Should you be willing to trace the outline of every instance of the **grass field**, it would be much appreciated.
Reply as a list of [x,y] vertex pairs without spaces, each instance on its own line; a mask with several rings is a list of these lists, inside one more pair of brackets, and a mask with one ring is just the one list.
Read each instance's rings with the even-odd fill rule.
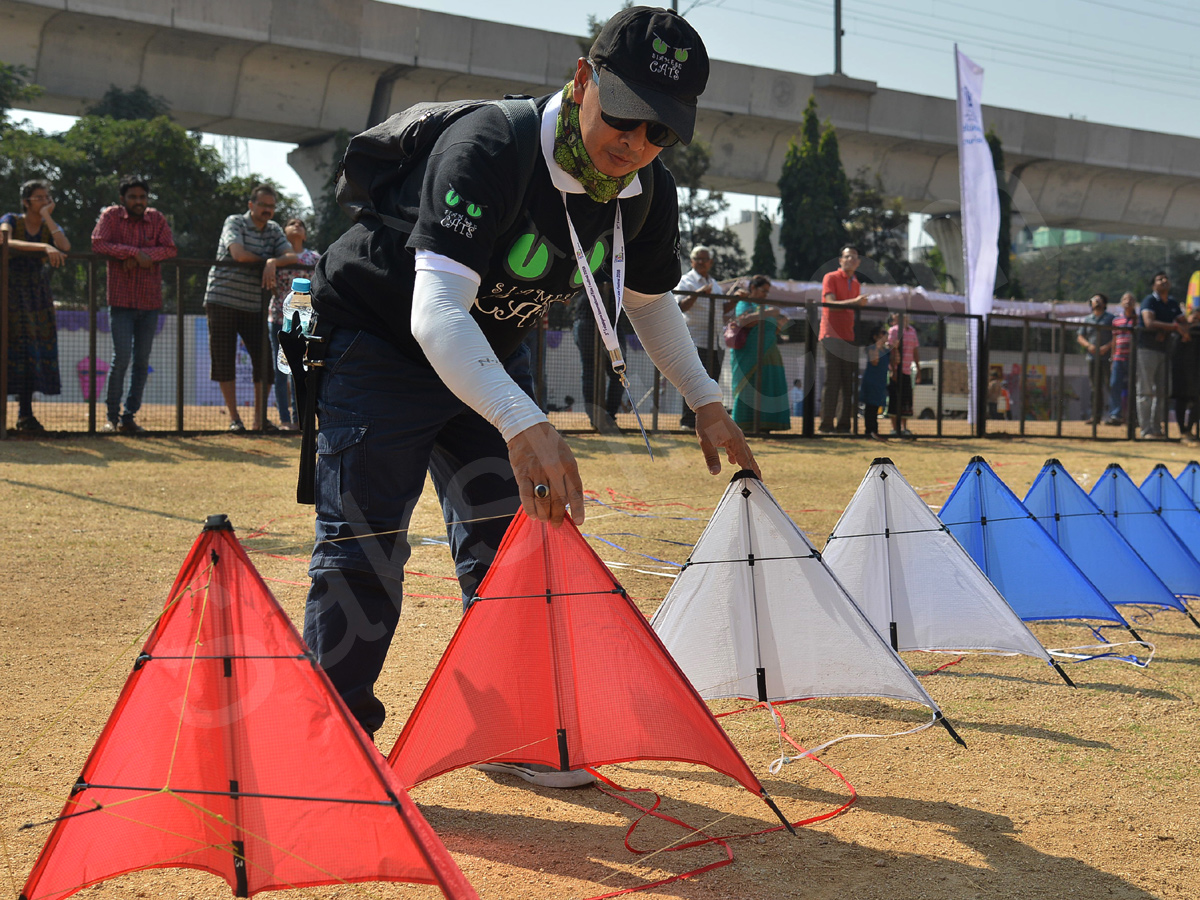
[[[845,814],[791,836],[779,833],[733,841],[734,864],[651,892],[663,898],[932,898],[1166,898],[1190,900],[1200,894],[1200,766],[1200,632],[1178,612],[1138,620],[1137,629],[1158,651],[1149,669],[1102,661],[1070,666],[1074,692],[1050,670],[1027,657],[972,657],[922,682],[970,746],[964,751],[937,728],[899,739],[843,741],[823,756],[856,787],[860,799]],[[4,875],[9,896],[16,897],[49,829],[18,827],[56,816],[126,678],[145,629],[152,623],[206,514],[227,512],[259,569],[296,623],[302,619],[312,513],[293,503],[297,441],[293,438],[217,436],[22,440],[0,443],[0,559],[0,673]],[[630,809],[592,789],[570,792],[531,789],[466,768],[418,786],[412,795],[484,898],[587,898],[697,868],[722,858],[713,846],[644,858],[622,845]],[[1175,443],[1141,444],[1009,437],[981,442],[927,439],[884,447],[850,439],[755,442],[765,482],[819,548],[874,457],[886,453],[933,507],[942,504],[971,455],[981,453],[1021,497],[1047,457],[1056,457],[1088,488],[1109,462],[1120,462],[1138,483],[1160,461],[1177,473],[1194,452]],[[594,539],[593,545],[647,614],[670,587],[669,567],[639,554],[681,563],[688,550],[654,540],[695,541],[732,473],[708,477],[693,442],[681,436],[655,438],[656,461],[650,463],[636,438],[571,437],[593,503],[582,531],[621,544],[626,553]],[[379,690],[390,715],[376,742],[387,753],[456,626],[460,611],[438,506],[428,491],[416,509],[404,611]],[[719,834],[757,830],[775,821],[761,802],[724,776],[691,765],[646,762],[607,767],[606,775],[623,784],[658,791],[666,813]],[[847,788],[810,760],[767,773],[781,747],[768,718],[758,711],[721,720],[750,765],[792,820],[827,812],[846,800]],[[791,734],[809,747],[848,732],[902,730],[926,720],[925,709],[869,699],[822,700],[784,708]],[[162,869],[122,877],[85,891],[85,897],[227,897],[230,890],[214,877],[186,870]],[[308,897],[435,897],[435,889],[402,885],[368,884],[301,890]],[[631,843],[643,849],[662,849],[685,835],[680,828],[653,821],[638,828]],[[1049,647],[1092,642],[1081,626],[1038,624],[1033,632]],[[941,655],[905,654],[913,671],[926,672],[946,661]]]

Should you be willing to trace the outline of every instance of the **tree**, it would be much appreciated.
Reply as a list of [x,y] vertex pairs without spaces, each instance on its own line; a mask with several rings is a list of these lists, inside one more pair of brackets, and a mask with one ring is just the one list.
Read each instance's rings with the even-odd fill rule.
[[700,185],[711,164],[711,148],[704,142],[696,139],[689,145],[678,144],[663,151],[661,157],[674,176],[679,193],[680,244],[687,250],[700,244],[712,248],[714,262],[712,272],[714,278],[726,278],[744,274],[746,267],[745,254],[737,237],[729,227],[718,228],[711,220],[730,207],[722,192],[703,190]]
[[[55,216],[79,248],[83,249],[101,209],[119,201],[118,183],[125,174],[141,175],[150,183],[151,203],[168,217],[181,257],[212,257],[224,218],[245,209],[250,187],[257,182],[272,183],[258,175],[230,179],[217,150],[204,144],[199,135],[187,131],[166,117],[167,104],[139,87],[128,91],[112,86],[97,105],[65,132],[51,136],[35,129],[9,129],[4,135],[5,153],[0,160],[0,196],[16,198],[20,183],[32,177],[50,181],[58,205]],[[280,191],[276,215],[279,221],[305,213],[299,198]]]
[[841,244],[845,243],[845,220],[849,210],[849,187],[840,159],[836,133],[828,122],[822,130],[818,122],[815,98],[810,97],[803,116],[799,142],[794,137],[789,143],[779,183],[781,218],[780,240],[784,256],[783,275],[788,278],[805,281],[812,280],[833,264]]
[[819,234],[823,246],[827,248],[830,258],[837,258],[842,245],[846,243],[845,221],[849,215],[850,205],[850,190],[849,183],[840,159],[840,150],[836,132],[827,120],[822,131],[818,152],[820,166],[821,184],[825,192],[825,208],[819,210]]
[[1096,293],[1104,293],[1113,304],[1127,290],[1140,299],[1149,292],[1153,274],[1160,270],[1170,270],[1175,281],[1171,292],[1181,299],[1190,272],[1200,268],[1200,253],[1170,253],[1175,246],[1156,241],[1110,241],[1062,247],[1053,247],[1023,255],[1021,259],[1022,284],[1030,297],[1043,300],[1055,299],[1083,302]]
[[763,212],[757,211],[756,219],[755,241],[750,266],[751,273],[774,277],[777,272],[776,261],[771,240],[774,224],[773,220]]
[[170,105],[162,96],[153,96],[143,87],[139,85],[129,91],[111,85],[99,102],[87,108],[86,115],[105,117],[122,120],[151,119],[168,115]]
[[908,218],[900,198],[888,198],[884,193],[882,180],[877,173],[872,181],[864,168],[850,182],[850,208],[846,223],[846,241],[855,245],[859,250],[861,256],[872,261],[879,267],[878,276],[870,280],[903,283],[913,279],[906,258]]
[[16,65],[11,65],[0,62],[0,131],[6,126],[8,112],[16,102],[32,100],[43,91],[40,87],[29,82],[30,73],[27,67]]

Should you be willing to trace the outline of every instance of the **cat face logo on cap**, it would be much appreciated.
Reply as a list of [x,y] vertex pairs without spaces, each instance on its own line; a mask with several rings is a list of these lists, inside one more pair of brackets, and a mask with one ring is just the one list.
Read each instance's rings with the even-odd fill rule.
[[662,38],[655,34],[652,43],[654,54],[651,59],[650,66],[650,71],[655,74],[665,76],[677,81],[679,80],[682,64],[687,61],[689,53],[688,48],[675,48],[672,55],[667,55],[672,49]]

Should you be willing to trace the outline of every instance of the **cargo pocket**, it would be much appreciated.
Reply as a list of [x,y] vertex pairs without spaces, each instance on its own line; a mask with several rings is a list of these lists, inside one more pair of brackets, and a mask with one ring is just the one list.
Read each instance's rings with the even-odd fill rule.
[[364,422],[322,424],[317,439],[316,509],[318,516],[327,521],[334,520],[359,523],[369,509],[369,497],[367,473],[366,438],[369,426]]

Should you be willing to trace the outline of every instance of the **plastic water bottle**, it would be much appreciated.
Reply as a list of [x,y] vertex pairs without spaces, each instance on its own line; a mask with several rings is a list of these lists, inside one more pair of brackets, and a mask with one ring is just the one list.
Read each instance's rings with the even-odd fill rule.
[[[284,299],[282,307],[282,331],[290,333],[303,331],[312,313],[311,286],[310,280],[305,278],[295,278],[292,282],[292,290]],[[284,374],[292,374],[281,343],[277,358],[277,370]]]

